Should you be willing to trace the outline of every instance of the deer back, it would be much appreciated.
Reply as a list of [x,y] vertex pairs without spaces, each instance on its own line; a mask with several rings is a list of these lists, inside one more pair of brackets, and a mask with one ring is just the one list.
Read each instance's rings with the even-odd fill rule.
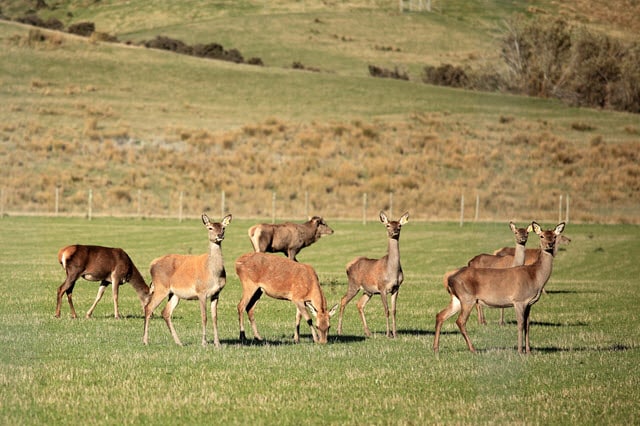
[[75,273],[83,276],[88,280],[94,281],[109,280],[111,275],[115,271],[125,281],[129,280],[133,273],[133,263],[125,251],[119,248],[115,248],[89,245],[70,245],[60,249],[58,253],[58,260],[68,274]]
[[285,257],[256,252],[243,255],[237,259],[235,264],[236,272],[243,285],[253,285],[261,288],[268,296],[278,299],[297,301],[310,301],[319,312],[326,311],[326,302],[315,270],[309,265],[296,262]]

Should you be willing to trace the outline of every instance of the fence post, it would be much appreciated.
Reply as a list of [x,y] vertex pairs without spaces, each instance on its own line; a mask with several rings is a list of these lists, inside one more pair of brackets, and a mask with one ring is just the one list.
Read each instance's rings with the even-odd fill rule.
[[562,220],[562,209],[563,199],[563,195],[560,195],[559,198],[559,203],[558,218],[558,222],[559,224]]
[[393,218],[394,217],[393,212],[393,192],[390,192],[389,195],[389,217]]
[[460,227],[464,226],[463,225],[464,219],[464,194],[461,194],[460,209]]
[[307,219],[310,219],[309,208],[309,194],[308,190],[306,191],[305,192],[305,215]]
[[222,190],[221,193],[221,212],[220,217],[224,217],[225,213],[225,201],[226,195],[224,190]]
[[89,189],[88,198],[88,220],[92,220],[92,197],[93,199],[92,189]]
[[479,218],[479,194],[476,194],[476,198],[475,213],[475,222],[477,222]]
[[179,196],[179,207],[178,216],[179,222],[182,222],[183,214],[183,191],[180,191]]
[[565,217],[565,223],[569,224],[569,194],[566,194],[566,200]]
[[274,190],[272,193],[272,223],[275,223],[276,217],[276,200],[277,198],[276,193]]
[[367,202],[367,193],[364,193],[363,195],[362,206],[362,224],[365,225],[366,225],[366,220]]
[[141,191],[139,188],[137,191],[137,215],[139,219],[141,216]]

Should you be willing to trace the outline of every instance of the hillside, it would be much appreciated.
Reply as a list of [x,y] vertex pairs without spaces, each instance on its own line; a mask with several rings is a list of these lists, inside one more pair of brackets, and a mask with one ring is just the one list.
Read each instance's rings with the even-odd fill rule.
[[[95,21],[97,30],[134,43],[165,34],[190,44],[214,42],[239,50],[246,57],[261,57],[264,67],[195,58],[123,43],[109,43],[0,21],[1,128],[2,212],[70,213],[85,214],[91,189],[93,214],[168,215],[197,215],[203,210],[219,211],[223,190],[226,209],[243,217],[270,217],[274,192],[278,217],[301,217],[308,213],[359,219],[365,193],[371,217],[381,208],[411,211],[414,218],[457,220],[462,194],[467,202],[466,217],[473,219],[476,194],[480,201],[480,220],[530,219],[557,220],[559,197],[570,195],[571,220],[638,223],[640,215],[640,128],[637,115],[569,108],[555,101],[433,87],[419,82],[421,66],[446,62],[479,67],[499,54],[493,47],[501,19],[516,11],[531,10],[527,2],[512,2],[508,9],[434,2],[437,13],[399,13],[394,7],[371,7],[377,2],[268,2],[137,2],[69,2],[39,14],[69,22]],[[407,71],[410,82],[369,77],[368,63]],[[619,20],[596,13],[588,20],[573,9],[566,12],[595,26],[615,29]],[[20,2],[0,2],[3,13],[19,13]],[[318,72],[292,69],[294,61]]]

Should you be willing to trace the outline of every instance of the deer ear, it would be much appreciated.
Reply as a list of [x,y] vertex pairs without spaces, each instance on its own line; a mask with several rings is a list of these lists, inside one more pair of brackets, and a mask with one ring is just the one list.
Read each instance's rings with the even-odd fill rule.
[[331,309],[329,312],[329,317],[331,317],[336,313],[338,308],[338,304],[335,304]]
[[380,221],[386,225],[387,223],[388,225],[388,219],[384,211],[380,211],[379,215]]
[[401,226],[407,223],[409,219],[409,212],[405,212],[400,219],[399,222]]
[[529,233],[533,231],[533,228],[531,224],[527,227],[527,232]]
[[202,221],[205,226],[208,226],[210,223],[210,221],[208,217],[204,212],[202,215]]
[[510,221],[509,224],[509,226],[512,232],[516,233],[517,232],[517,228],[514,222],[512,221]]
[[536,234],[540,235],[542,232],[542,230],[540,226],[534,221],[535,222],[532,222],[530,226],[531,226]]
[[225,216],[222,221],[222,225],[225,227],[230,223],[232,219],[232,215],[230,214],[226,216]]
[[311,302],[305,302],[305,304],[311,312],[314,317],[317,317],[317,311],[314,306],[313,306]]
[[565,227],[565,223],[563,222],[559,224],[558,224],[554,230],[554,234],[557,236],[561,234],[563,231]]

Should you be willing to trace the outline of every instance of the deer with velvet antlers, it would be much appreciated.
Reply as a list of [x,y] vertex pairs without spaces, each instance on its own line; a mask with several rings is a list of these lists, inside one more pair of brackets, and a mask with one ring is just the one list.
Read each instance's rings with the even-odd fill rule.
[[[240,341],[245,343],[246,339],[244,325],[244,311],[246,310],[252,329],[254,338],[259,341],[263,340],[257,329],[255,318],[255,307],[262,294],[265,293],[272,298],[291,301],[296,307],[296,316],[294,342],[299,343],[300,318],[304,317],[311,330],[312,338],[315,343],[326,344],[330,325],[330,318],[336,311],[337,305],[330,310],[327,309],[327,303],[315,271],[310,265],[299,263],[293,260],[276,255],[259,252],[244,254],[236,260],[235,267],[242,286],[242,297],[237,307],[239,319],[240,335]],[[308,312],[307,307],[317,319],[317,324],[314,328],[312,319]]]
[[480,303],[487,306],[503,308],[512,306],[515,308],[518,330],[518,352],[523,353],[523,339],[526,353],[530,353],[529,329],[529,318],[532,305],[538,301],[544,287],[551,275],[556,242],[565,227],[565,223],[560,223],[552,230],[544,230],[534,221],[531,225],[533,230],[540,238],[541,254],[535,264],[502,269],[480,268],[463,267],[456,273],[449,277],[447,288],[451,296],[451,303],[436,315],[435,337],[433,347],[436,353],[439,349],[439,340],[441,328],[444,321],[456,313],[460,312],[456,322],[470,351],[475,352],[466,330],[466,322],[475,304]]
[[171,321],[172,313],[178,304],[180,299],[193,300],[197,299],[200,305],[202,328],[202,345],[207,346],[206,333],[207,316],[206,307],[207,299],[210,299],[210,307],[212,319],[215,346],[220,347],[217,323],[217,307],[220,293],[226,284],[226,276],[222,254],[221,244],[224,239],[226,228],[232,219],[232,215],[226,215],[220,223],[212,223],[207,215],[202,213],[202,221],[208,232],[209,246],[209,252],[201,255],[191,255],[169,254],[153,260],[150,267],[152,282],[152,291],[148,302],[144,310],[145,314],[143,344],[148,345],[149,320],[153,312],[167,295],[169,300],[161,313],[177,346],[182,344]]
[[[371,297],[375,294],[380,294],[386,320],[386,336],[395,338],[397,334],[396,327],[396,303],[399,289],[404,277],[400,262],[399,239],[402,226],[408,222],[409,212],[404,213],[398,221],[390,221],[382,210],[379,215],[380,220],[385,226],[387,230],[388,244],[387,254],[379,259],[372,259],[364,257],[358,257],[352,260],[346,267],[346,271],[348,278],[348,290],[341,300],[337,334],[342,335],[342,320],[345,307],[361,289],[364,293],[358,301],[356,305],[362,321],[365,335],[369,337],[371,333],[365,318],[364,309]],[[391,305],[392,327],[390,328],[389,318],[390,314],[387,298],[391,294]]]
[[77,318],[72,299],[72,293],[77,280],[81,277],[89,281],[100,281],[98,292],[94,302],[86,314],[85,318],[90,318],[96,306],[101,299],[108,285],[112,284],[114,307],[114,318],[120,319],[118,303],[119,286],[127,282],[131,283],[139,298],[143,308],[148,300],[149,288],[138,270],[127,253],[120,248],[116,248],[88,245],[69,245],[60,249],[58,253],[58,261],[66,271],[66,278],[57,291],[57,300],[55,312],[55,317],[59,318],[61,313],[61,306],[63,294],[67,295],[72,317]]

